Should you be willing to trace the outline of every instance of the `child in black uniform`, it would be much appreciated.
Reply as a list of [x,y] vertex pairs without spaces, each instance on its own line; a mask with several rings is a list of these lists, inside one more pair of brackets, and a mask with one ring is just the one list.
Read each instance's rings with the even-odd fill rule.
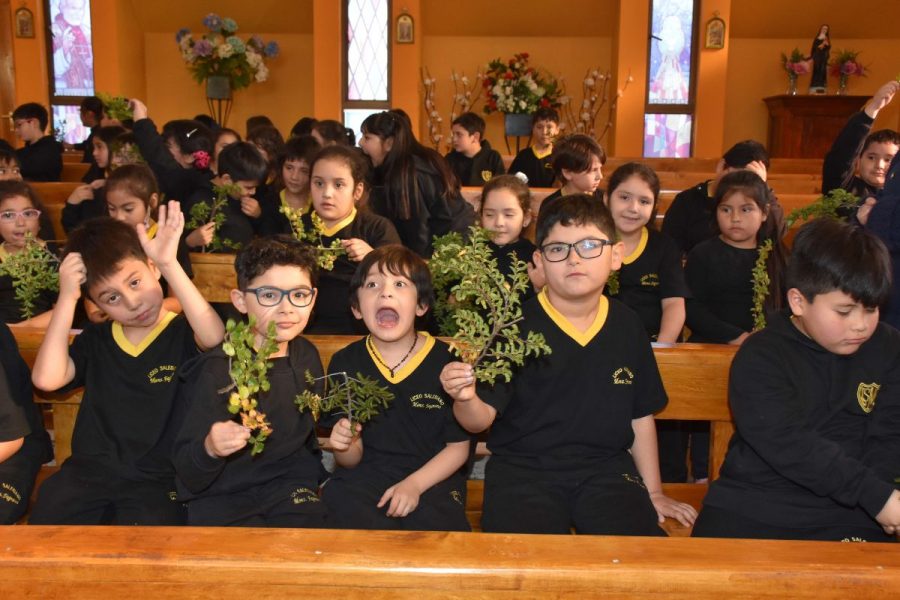
[[454,400],[454,412],[461,425],[473,433],[491,427],[487,446],[492,454],[486,469],[482,528],[490,532],[567,533],[573,528],[579,533],[630,535],[665,535],[657,523],[669,515],[689,526],[697,513],[689,505],[675,502],[661,492],[653,413],[663,409],[667,399],[646,333],[637,315],[621,303],[603,296],[602,291],[610,271],[621,263],[622,244],[614,242],[615,228],[606,206],[587,195],[563,196],[538,218],[536,262],[542,262],[547,284],[537,297],[524,303],[520,327],[523,336],[532,330],[543,334],[553,354],[526,361],[509,382],[475,386],[472,366],[457,361],[446,366],[441,375],[442,386]]
[[424,316],[433,300],[432,282],[426,265],[414,252],[396,244],[373,251],[360,264],[350,285],[354,315],[363,319],[371,334],[335,354],[328,370],[333,373],[364,374],[391,390],[395,397],[386,410],[352,433],[347,418],[340,419],[332,429],[331,442],[338,468],[322,490],[334,525],[342,528],[469,531],[465,510],[466,481],[461,468],[468,458],[469,436],[454,420],[450,401],[439,384],[440,371],[451,359],[447,344],[415,329],[416,318]]
[[556,177],[562,184],[561,188],[544,199],[539,210],[539,216],[556,200],[564,195],[583,194],[593,195],[597,201],[603,201],[603,192],[599,189],[599,185],[603,178],[602,167],[605,163],[607,158],[604,150],[592,137],[581,134],[574,134],[562,138],[555,146],[551,160]]
[[37,474],[42,464],[53,458],[52,446],[48,435],[44,428],[41,411],[33,402],[32,389],[28,367],[20,355],[13,335],[5,324],[0,323],[0,524],[13,524],[26,512]]
[[660,184],[654,169],[640,163],[632,162],[621,165],[611,176],[605,201],[615,223],[617,239],[624,244],[624,257],[618,275],[618,291],[613,295],[638,313],[652,341],[671,344],[679,341],[685,320],[685,299],[689,294],[681,264],[681,253],[672,239],[654,228]]
[[176,468],[179,499],[187,500],[188,525],[237,526],[324,527],[324,509],[317,495],[321,462],[313,420],[308,412],[299,412],[293,399],[307,388],[304,373],[322,376],[322,364],[315,346],[300,336],[308,320],[315,300],[316,261],[314,252],[300,242],[284,235],[272,238],[255,240],[239,252],[235,261],[239,289],[231,291],[232,302],[239,311],[255,318],[254,330],[258,344],[263,344],[269,323],[276,322],[278,349],[269,359],[272,365],[267,374],[270,388],[256,398],[272,429],[261,454],[252,457],[247,441],[251,433],[228,412],[229,383],[229,358],[220,348],[206,354],[184,367],[179,396],[189,408],[175,446],[174,460]]
[[504,174],[505,170],[500,154],[492,149],[488,141],[484,139],[485,127],[485,121],[478,115],[472,112],[466,112],[453,120],[451,129],[453,150],[444,156],[462,186],[482,186],[493,177]]
[[532,188],[548,188],[553,186],[555,178],[554,171],[550,161],[554,147],[554,140],[559,134],[559,124],[560,120],[558,112],[554,108],[545,107],[537,110],[532,117],[532,145],[519,152],[514,159],[508,172],[511,174],[522,173],[526,176],[528,185]]
[[[84,385],[84,393],[73,433],[72,456],[43,484],[29,522],[40,524],[181,524],[184,508],[170,498],[175,486],[168,422],[172,413],[179,370],[190,357],[221,342],[225,331],[221,321],[175,260],[184,221],[177,201],[159,211],[159,232],[150,241],[142,224],[136,228],[104,217],[87,222],[71,234],[60,270],[60,295],[31,375],[36,387],[47,391]],[[86,327],[69,348],[69,332],[82,289],[111,318],[108,322]],[[178,316],[163,309],[163,292],[157,279],[162,275],[185,311]]]
[[361,333],[361,326],[352,316],[348,288],[358,263],[373,249],[389,244],[400,244],[400,239],[391,221],[364,208],[357,209],[356,204],[362,196],[365,186],[366,162],[355,149],[340,144],[323,148],[316,156],[312,165],[311,187],[313,211],[302,216],[305,230],[310,231],[320,224],[319,247],[327,248],[337,239],[344,251],[337,257],[331,270],[322,270],[319,287],[319,300],[310,332],[320,334],[342,334]]
[[711,484],[692,535],[710,537],[897,542],[895,535],[900,529],[900,491],[896,480],[900,463],[900,334],[888,325],[878,323],[879,306],[889,298],[891,274],[890,258],[882,243],[862,229],[830,220],[816,220],[804,226],[795,238],[787,273],[789,309],[773,316],[767,327],[747,340],[734,359],[730,373],[729,398],[736,428],[719,478]]

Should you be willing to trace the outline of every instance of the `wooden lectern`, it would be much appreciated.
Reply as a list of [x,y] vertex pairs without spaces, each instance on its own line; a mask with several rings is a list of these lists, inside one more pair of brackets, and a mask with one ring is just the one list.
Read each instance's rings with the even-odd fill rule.
[[767,147],[771,157],[786,158],[823,158],[838,134],[852,114],[862,108],[868,100],[869,96],[805,95],[780,95],[764,98],[769,114]]

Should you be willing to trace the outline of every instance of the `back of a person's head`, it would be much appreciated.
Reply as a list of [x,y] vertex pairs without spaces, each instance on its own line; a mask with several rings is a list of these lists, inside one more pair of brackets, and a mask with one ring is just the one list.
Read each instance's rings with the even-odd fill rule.
[[105,186],[107,194],[117,190],[123,190],[132,196],[143,200],[146,205],[150,205],[151,195],[159,193],[158,183],[151,169],[144,164],[129,164],[118,167],[107,177]]
[[389,244],[375,249],[368,253],[360,263],[350,281],[349,290],[350,305],[359,310],[358,290],[362,288],[368,275],[372,268],[377,266],[379,272],[383,274],[390,274],[407,278],[413,285],[417,292],[417,305],[423,307],[430,307],[434,305],[434,294],[433,283],[430,271],[425,260],[409,248],[399,244]]
[[218,122],[209,115],[205,114],[199,114],[192,119],[203,124],[215,135],[221,128]]
[[167,122],[163,127],[162,136],[166,141],[173,141],[183,154],[193,154],[197,152],[205,152],[212,157],[214,145],[212,132],[205,125],[195,120],[180,119]]
[[5,148],[0,148],[0,166],[4,165],[9,166],[21,167],[20,162],[17,153],[13,150],[9,150]]
[[741,169],[753,162],[758,161],[762,163],[768,171],[770,164],[770,157],[764,145],[757,141],[753,140],[745,140],[735,144],[722,156],[726,167]]
[[87,292],[96,284],[114,275],[123,261],[131,258],[147,263],[147,257],[141,245],[134,227],[123,222],[105,216],[88,220],[69,233],[63,256],[73,253],[79,253],[85,266],[86,278],[83,288]]
[[559,114],[555,109],[548,107],[543,107],[536,110],[532,117],[532,126],[541,121],[550,121],[558,125],[560,122],[560,118]]
[[234,265],[239,289],[246,290],[253,280],[262,275],[275,266],[288,266],[297,267],[307,272],[313,287],[317,286],[318,270],[317,257],[315,251],[307,244],[296,239],[292,236],[280,234],[263,238],[256,238],[239,250],[235,258]]
[[113,139],[109,145],[109,149],[111,153],[110,160],[110,164],[114,167],[118,167],[127,164],[144,164],[145,160],[141,154],[135,137],[133,132],[127,130]]
[[277,163],[284,149],[285,142],[280,132],[274,126],[260,125],[249,132],[246,141],[251,143],[264,151],[269,161],[273,164]]
[[268,165],[264,157],[254,145],[248,142],[235,142],[227,146],[220,152],[217,163],[217,167],[219,176],[228,175],[234,182],[243,181],[249,182],[254,181],[258,183],[265,181],[268,170]]
[[882,129],[870,133],[865,139],[862,149],[863,154],[868,149],[870,145],[878,143],[894,145],[900,148],[900,133],[892,129]]
[[565,227],[574,226],[595,226],[610,240],[616,240],[616,231],[612,217],[607,207],[590,195],[584,194],[573,194],[554,199],[539,215],[536,227],[536,245],[540,248],[555,225],[559,224]]
[[486,125],[484,119],[475,113],[470,111],[462,114],[452,121],[452,125],[457,125],[465,129],[468,134],[471,135],[478,134],[483,141]]
[[590,136],[583,134],[571,134],[564,137],[554,145],[551,161],[555,174],[561,179],[563,169],[578,173],[588,171],[592,166],[593,158],[597,157],[601,164],[605,164],[607,157],[605,152],[598,142]]
[[101,99],[95,96],[90,96],[83,99],[80,104],[81,111],[90,112],[94,114],[99,122],[99,120],[102,116],[104,111],[104,105]]
[[841,291],[864,306],[872,308],[881,306],[889,299],[892,285],[892,269],[890,255],[881,240],[863,228],[828,218],[821,218],[809,222],[801,227],[794,239],[787,270],[787,289],[797,288],[809,302],[813,302],[816,296],[834,291]]
[[297,137],[311,135],[313,127],[317,121],[315,118],[309,117],[302,117],[292,126],[290,133],[290,137]]
[[349,146],[355,146],[356,140],[354,132],[336,120],[322,120],[315,123],[312,127],[312,132],[320,137],[324,143],[323,145],[335,144]]
[[300,161],[305,162],[307,166],[311,166],[314,158],[321,148],[318,140],[310,135],[306,135],[291,138],[285,143],[285,147],[280,162],[280,166],[289,161]]
[[247,138],[250,134],[255,128],[262,126],[269,126],[274,127],[274,124],[268,116],[262,115],[255,115],[247,118],[245,132]]
[[95,135],[95,139],[98,139],[109,147],[110,147],[117,138],[122,135],[128,133],[128,130],[121,126],[118,125],[102,126],[98,128]]
[[39,103],[29,102],[16,107],[12,114],[13,120],[32,119],[37,119],[41,131],[46,131],[49,121],[49,115],[47,109]]

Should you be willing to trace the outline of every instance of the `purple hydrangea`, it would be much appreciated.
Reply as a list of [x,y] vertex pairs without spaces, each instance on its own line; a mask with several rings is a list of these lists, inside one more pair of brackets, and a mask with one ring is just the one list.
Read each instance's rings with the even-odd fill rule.
[[197,41],[193,47],[193,52],[196,57],[207,57],[211,55],[213,50],[213,46],[207,39],[202,39]]
[[190,30],[187,28],[180,28],[176,33],[176,42],[180,43],[184,37],[190,34]]
[[265,56],[270,58],[274,58],[278,56],[280,49],[276,41],[272,41],[265,45],[264,52]]
[[227,33],[233,33],[238,30],[238,26],[235,20],[231,18],[224,18],[222,21],[222,29]]
[[214,13],[209,13],[203,20],[203,25],[207,27],[210,31],[217,32],[222,28],[223,22],[221,17]]

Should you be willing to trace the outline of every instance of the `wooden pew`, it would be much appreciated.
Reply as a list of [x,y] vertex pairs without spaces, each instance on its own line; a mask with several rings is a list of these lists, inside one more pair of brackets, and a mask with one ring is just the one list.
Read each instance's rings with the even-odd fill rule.
[[61,176],[61,181],[66,182],[80,182],[90,168],[90,164],[86,163],[64,161]]
[[83,156],[83,152],[79,150],[67,150],[62,153],[62,158],[64,163],[81,163]]
[[[632,157],[615,157],[608,157],[604,167],[604,171],[610,173],[618,167],[627,162],[641,162],[650,166],[658,172],[663,171],[682,172],[697,172],[714,173],[719,159],[715,158],[654,158]],[[818,175],[822,173],[822,159],[772,158],[770,162],[769,172],[778,174],[787,173],[804,173]],[[507,172],[515,156],[503,155],[502,158]]]
[[230,290],[238,288],[234,266],[235,254],[199,253],[189,253],[194,276],[192,281],[207,301],[230,303]]

